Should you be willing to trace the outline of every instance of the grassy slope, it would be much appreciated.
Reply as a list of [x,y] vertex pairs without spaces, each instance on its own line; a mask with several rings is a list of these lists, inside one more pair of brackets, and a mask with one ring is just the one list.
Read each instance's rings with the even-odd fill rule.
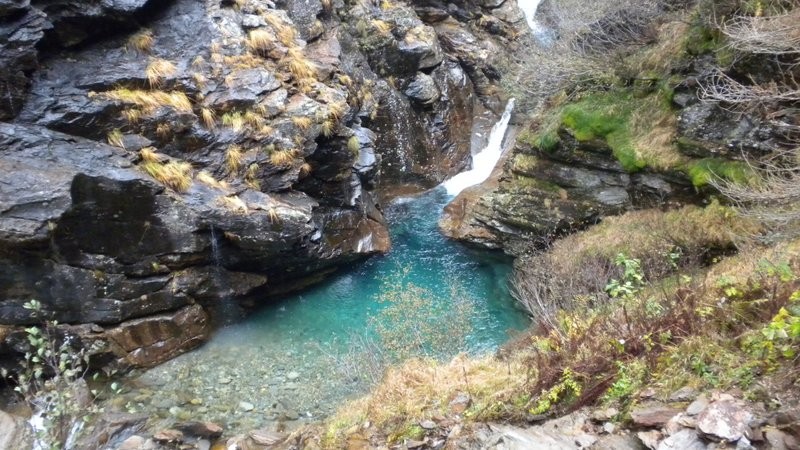
[[[396,442],[405,439],[420,439],[427,431],[418,425],[423,419],[452,417],[458,412],[450,401],[466,393],[472,401],[460,416],[468,422],[497,420],[522,421],[534,414],[553,416],[586,404],[613,404],[619,408],[618,420],[625,421],[642,388],[653,387],[662,399],[684,385],[702,389],[740,389],[751,400],[772,400],[797,383],[800,333],[800,240],[781,242],[770,247],[740,244],[747,236],[759,232],[759,227],[736,216],[733,210],[714,202],[704,208],[692,206],[673,211],[651,210],[633,212],[604,220],[601,224],[558,241],[548,252],[519,263],[534,268],[527,276],[550,287],[550,293],[566,293],[568,307],[542,314],[533,327],[493,357],[455,359],[447,364],[415,359],[390,370],[370,395],[345,406],[318,431],[322,447],[337,448],[367,440]],[[676,114],[671,105],[671,75],[675,62],[701,53],[715,52],[719,61],[728,57],[717,33],[676,22],[662,26],[659,42],[631,56],[622,70],[644,81],[576,95],[569,101],[555,101],[536,133],[523,134],[519,139],[546,152],[559,149],[559,132],[567,132],[580,141],[604,140],[625,170],[679,171],[687,175],[698,188],[717,176],[745,184],[755,177],[742,163],[719,159],[692,159],[674,147]],[[612,296],[605,287],[616,282],[622,289]],[[569,280],[567,290],[552,280]],[[522,157],[515,164],[536,164]]]

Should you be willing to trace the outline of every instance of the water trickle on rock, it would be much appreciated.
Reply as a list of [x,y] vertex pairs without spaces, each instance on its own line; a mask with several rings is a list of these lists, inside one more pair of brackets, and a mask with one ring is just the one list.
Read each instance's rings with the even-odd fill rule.
[[[501,255],[471,250],[442,237],[436,225],[443,208],[452,198],[444,188],[439,187],[418,196],[398,199],[386,209],[393,245],[391,253],[341,271],[319,285],[279,300],[264,300],[268,304],[243,322],[220,330],[205,346],[144,373],[130,382],[131,390],[119,402],[136,411],[148,413],[157,422],[153,427],[168,426],[175,420],[207,420],[223,424],[231,432],[266,426],[272,421],[317,420],[332,413],[346,399],[364,393],[369,386],[362,356],[370,356],[376,347],[364,348],[364,340],[381,344],[381,328],[439,331],[437,348],[427,347],[420,351],[446,359],[460,352],[475,354],[493,351],[513,333],[526,327],[529,319],[516,305],[507,288],[510,261]],[[449,325],[436,321],[456,310],[464,312],[457,339],[451,341],[440,332]],[[421,300],[411,308],[392,314],[393,293],[417,292]],[[499,148],[513,105],[511,101],[494,134],[502,132],[493,145]]]
[[544,26],[535,18],[542,0],[518,0],[518,6],[522,11],[526,19],[528,26],[532,32],[538,43],[544,46],[548,46],[553,43],[554,37],[552,31]]
[[480,184],[488,178],[502,155],[503,151],[503,140],[506,133],[513,109],[515,100],[512,98],[508,102],[500,119],[491,129],[487,144],[484,149],[472,156],[472,169],[458,174],[441,184],[443,185],[448,195],[455,196],[468,187]]

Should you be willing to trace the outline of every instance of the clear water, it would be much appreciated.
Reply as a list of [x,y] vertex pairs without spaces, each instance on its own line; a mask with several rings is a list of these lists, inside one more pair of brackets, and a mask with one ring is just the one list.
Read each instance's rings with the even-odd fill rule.
[[386,209],[394,248],[388,255],[374,258],[339,272],[325,282],[295,295],[270,303],[241,323],[222,329],[203,347],[147,372],[130,383],[128,393],[116,400],[120,407],[147,413],[166,424],[177,419],[212,420],[231,430],[250,429],[279,421],[316,420],[333,412],[345,399],[362,393],[368,386],[366,374],[370,360],[376,356],[376,348],[366,348],[352,336],[367,336],[380,343],[377,323],[388,318],[380,311],[392,304],[381,295],[399,283],[405,290],[411,283],[424,293],[425,299],[395,321],[425,321],[425,308],[449,312],[454,288],[459,299],[469,304],[461,331],[465,334],[446,343],[448,351],[436,355],[444,357],[460,352],[479,353],[492,351],[528,324],[528,319],[509,295],[506,284],[510,268],[509,261],[497,255],[474,251],[446,239],[439,232],[436,224],[442,209],[451,198],[441,187],[414,198],[399,199]]

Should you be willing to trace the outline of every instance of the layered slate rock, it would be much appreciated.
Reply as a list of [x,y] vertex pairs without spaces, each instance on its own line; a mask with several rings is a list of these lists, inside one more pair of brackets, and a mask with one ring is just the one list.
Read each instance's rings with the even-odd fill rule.
[[[8,178],[0,187],[0,358],[24,350],[18,327],[55,319],[84,342],[103,341],[98,358],[128,366],[150,366],[164,361],[202,342],[214,326],[232,318],[225,315],[317,280],[340,265],[389,250],[390,242],[377,194],[405,182],[428,188],[455,174],[468,164],[475,103],[497,103],[487,82],[493,60],[480,31],[468,32],[475,40],[447,40],[433,23],[445,20],[449,31],[472,29],[482,5],[461,5],[442,14],[423,14],[404,4],[385,10],[367,5],[371,24],[390,24],[388,33],[361,33],[360,17],[335,2],[327,10],[319,0],[249,1],[141,0],[0,0],[0,121],[0,164]],[[165,179],[164,170],[178,167],[184,180]],[[36,315],[22,306],[33,298],[43,303]]]
[[[227,192],[196,183],[183,195],[175,194],[134,167],[127,152],[108,145],[28,125],[0,124],[0,164],[4,173],[15,174],[0,187],[0,226],[2,278],[0,282],[2,321],[7,324],[36,323],[45,318],[70,323],[91,322],[105,327],[100,333],[120,349],[114,353],[134,365],[148,365],[168,359],[182,349],[201,343],[210,329],[206,311],[191,304],[199,302],[211,311],[227,298],[243,298],[268,288],[268,280],[300,275],[387,249],[388,242],[379,211],[367,215],[326,209],[305,193],[271,194],[250,190],[239,193],[248,213],[218,208],[217,203]],[[32,298],[43,302],[43,310],[35,316],[22,305]]]
[[695,197],[694,188],[685,176],[647,172],[629,174],[613,156],[611,149],[601,141],[580,142],[563,129],[560,134],[560,145],[551,151],[544,151],[520,140],[509,151],[505,162],[487,183],[465,190],[448,205],[440,222],[440,229],[448,236],[473,244],[490,248],[503,248],[511,253],[520,253],[531,245],[544,245],[556,235],[596,222],[606,215],[618,214],[630,208],[651,206],[667,199],[690,200]]

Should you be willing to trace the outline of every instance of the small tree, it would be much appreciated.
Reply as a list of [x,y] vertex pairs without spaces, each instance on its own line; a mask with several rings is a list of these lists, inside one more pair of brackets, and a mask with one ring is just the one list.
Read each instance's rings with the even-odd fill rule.
[[[32,326],[24,329],[27,338],[28,348],[21,363],[21,369],[16,377],[17,385],[14,389],[33,410],[32,424],[36,434],[35,448],[44,450],[69,449],[74,447],[76,439],[86,421],[99,410],[93,407],[93,400],[83,378],[88,367],[89,355],[93,349],[77,348],[75,337],[66,334],[59,336],[58,323],[54,321],[46,321],[40,326]],[[39,316],[42,304],[34,299],[24,304],[24,308],[31,310],[34,316]]]

